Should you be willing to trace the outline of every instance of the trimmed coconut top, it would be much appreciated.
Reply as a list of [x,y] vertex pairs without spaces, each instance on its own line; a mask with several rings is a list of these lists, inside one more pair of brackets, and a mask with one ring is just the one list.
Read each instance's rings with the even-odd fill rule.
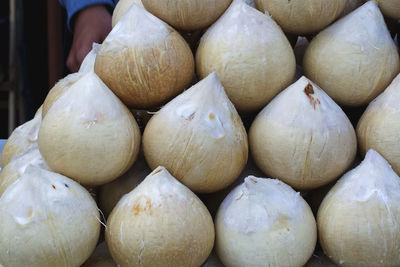
[[241,185],[237,186],[234,190],[229,193],[222,203],[218,211],[222,216],[224,224],[229,228],[247,234],[251,234],[263,231],[272,231],[277,229],[286,228],[287,231],[290,231],[292,225],[303,219],[307,204],[297,191],[294,190],[288,185],[277,179],[265,178],[260,178],[252,176],[248,176]]
[[61,116],[68,116],[72,114],[78,115],[81,123],[86,124],[88,128],[95,124],[110,120],[118,119],[127,114],[127,110],[116,95],[110,90],[94,72],[83,73],[77,81],[70,86],[68,90],[59,97],[50,108],[44,120],[48,118],[50,113],[55,112]]
[[385,90],[384,92],[379,95],[369,104],[367,110],[365,111],[374,111],[378,109],[381,110],[381,109],[390,110],[394,112],[400,112],[400,74],[398,74],[392,82]]
[[91,51],[87,54],[82,62],[78,72],[85,72],[94,71],[94,67],[95,61],[96,56],[101,46],[100,44],[94,42],[92,45],[92,47]]
[[335,39],[343,40],[366,49],[378,50],[380,45],[381,46],[387,45],[388,43],[393,44],[393,41],[387,27],[382,14],[377,4],[373,1],[367,1],[367,2],[344,17],[335,22],[330,26],[323,30],[322,32],[330,35],[330,38]]
[[227,135],[229,136],[240,135],[239,138],[242,139],[246,138],[236,128],[235,121],[237,122],[240,118],[236,110],[226,94],[216,72],[212,73],[173,99],[162,108],[159,113],[169,116],[169,120],[201,130],[207,133],[214,138],[221,138]]
[[165,167],[160,166],[155,169],[135,188],[129,193],[123,196],[116,206],[120,207],[127,206],[132,208],[135,214],[136,215],[143,211],[151,211],[155,207],[160,207],[168,202],[180,205],[191,206],[192,202],[197,199],[196,195],[171,175]]
[[342,201],[366,202],[376,197],[386,203],[387,203],[388,199],[395,196],[400,197],[400,178],[392,169],[390,165],[385,158],[382,157],[379,153],[372,149],[369,149],[363,161],[354,169],[346,173],[337,183],[332,190],[328,193],[327,197],[333,194]]
[[273,121],[279,121],[280,124],[289,125],[292,127],[305,128],[305,130],[332,129],[347,129],[352,127],[351,123],[346,115],[340,107],[318,86],[303,75],[300,79],[277,95],[260,113],[258,116]]
[[133,3],[113,28],[103,42],[99,51],[99,54],[116,51],[133,46],[147,46],[156,43],[162,42],[169,34],[173,29],[164,22],[144,9]]
[[23,226],[31,225],[33,226],[37,223],[41,223],[48,220],[54,216],[68,219],[68,214],[82,212],[93,212],[93,216],[98,216],[96,203],[86,189],[74,181],[62,175],[42,169],[36,166],[29,165],[20,179],[9,186],[0,198],[0,213],[6,213],[14,219],[16,224]]
[[50,169],[40,153],[37,142],[35,143],[32,148],[21,154],[16,156],[7,164],[5,168],[9,168],[10,167],[17,171],[18,173],[22,174],[24,173],[26,168],[30,165],[34,165],[47,170],[51,170]]
[[246,4],[243,0],[234,0],[228,8],[223,14],[205,33],[202,37],[202,39],[211,37],[223,43],[231,43],[232,38],[242,40],[247,43],[257,41],[262,44],[273,41],[274,39],[285,38],[281,29],[271,17]]

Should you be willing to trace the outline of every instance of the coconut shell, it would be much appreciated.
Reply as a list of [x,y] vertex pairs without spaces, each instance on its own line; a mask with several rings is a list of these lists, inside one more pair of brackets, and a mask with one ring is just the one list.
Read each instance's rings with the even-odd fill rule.
[[367,104],[383,91],[400,71],[400,61],[397,48],[388,30],[383,17],[377,5],[373,1],[369,1],[363,5],[325,29],[312,39],[304,55],[303,64],[305,75],[321,87],[334,101],[343,106],[359,107]]
[[79,266],[85,262],[95,248],[99,237],[100,227],[99,213],[95,202],[88,192],[80,185],[67,177],[31,165],[27,167],[22,177],[11,185],[7,189],[0,198],[0,262],[5,266],[23,266],[42,267],[65,266]]
[[370,103],[358,122],[357,127],[357,134],[361,155],[364,156],[367,151],[372,148],[384,157],[391,165],[394,170],[400,175],[400,109],[400,73],[392,82],[386,90]]
[[87,72],[55,101],[44,118],[39,131],[38,139],[39,149],[46,162],[53,171],[69,177],[87,186],[92,186],[104,184],[113,180],[125,173],[132,165],[138,155],[140,143],[140,132],[137,124],[132,114],[127,108],[107,87],[97,76],[94,72]]
[[399,256],[400,240],[400,178],[391,168],[385,159],[371,148],[361,164],[344,175],[328,193],[319,207],[317,219],[320,243],[325,253],[332,261],[341,266],[400,266],[400,260]]
[[94,68],[96,73],[111,90],[128,106],[135,109],[147,109],[160,106],[180,93],[189,86],[194,74],[194,59],[190,48],[184,39],[177,31],[136,4],[132,4],[126,13],[114,27],[103,42],[97,54]]
[[357,149],[357,141],[354,128],[344,112],[325,92],[314,83],[304,76],[287,88],[271,101],[255,118],[249,130],[249,137],[250,151],[257,166],[269,176],[278,178],[295,188],[299,190],[309,190],[326,184],[340,177],[351,165],[356,155]]
[[213,248],[214,240],[214,225],[211,217],[207,209],[197,196],[177,180],[163,167],[158,167],[144,179],[142,183],[121,199],[113,210],[108,220],[106,232],[106,242],[113,259],[121,266],[167,266],[198,267],[205,261]]
[[347,0],[300,0],[292,1],[270,0],[255,0],[256,6],[260,11],[265,12],[267,11],[278,24],[282,27],[283,31],[300,35],[306,35],[316,33],[323,29],[338,18],[341,14],[346,6]]
[[196,193],[210,193],[223,189],[235,181],[245,166],[248,156],[247,134],[239,115],[225,93],[216,73],[214,72],[172,100],[151,118],[147,124],[143,134],[143,150],[147,162],[152,170],[160,165],[166,167],[172,175]]
[[177,29],[187,31],[193,31],[206,28],[217,20],[221,16],[231,3],[233,0],[220,0],[216,1],[212,0],[166,0],[162,1],[154,0],[142,0],[144,7],[153,14]]
[[196,54],[196,66],[197,74],[202,79],[216,70],[230,100],[240,113],[249,113],[258,111],[262,108],[277,94],[291,83],[294,77],[296,65],[293,50],[287,38],[278,25],[268,16],[249,6],[242,1],[234,1],[225,13],[205,32],[200,41]]

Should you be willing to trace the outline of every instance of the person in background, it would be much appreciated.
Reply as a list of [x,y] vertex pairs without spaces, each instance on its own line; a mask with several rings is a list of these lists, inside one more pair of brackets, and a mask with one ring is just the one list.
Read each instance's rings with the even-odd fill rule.
[[73,34],[72,43],[66,61],[67,68],[72,72],[77,72],[83,60],[92,47],[93,42],[102,43],[112,28],[112,12],[118,0],[59,0],[59,3],[65,8],[67,16],[67,29]]

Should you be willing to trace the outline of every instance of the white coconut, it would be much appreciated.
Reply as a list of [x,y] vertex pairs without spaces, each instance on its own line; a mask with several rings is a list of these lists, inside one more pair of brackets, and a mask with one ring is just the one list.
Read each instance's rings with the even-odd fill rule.
[[111,256],[108,250],[107,245],[105,241],[104,241],[99,244],[89,258],[82,266],[83,267],[118,267],[118,266],[114,261]]
[[360,266],[400,266],[400,178],[391,168],[387,161],[371,148],[365,158],[358,167],[346,173],[329,192],[324,199],[318,211],[317,219],[320,243],[326,255],[338,265],[355,267]]
[[235,266],[239,267],[248,266],[303,266],[311,256],[315,248],[317,237],[317,231],[314,217],[310,208],[303,198],[289,186],[277,179],[259,178],[250,176],[245,179],[244,183],[235,188],[223,201],[217,213],[215,221],[216,231],[216,250],[219,257],[226,266]]
[[39,151],[37,143],[34,146],[25,152],[16,156],[1,170],[0,175],[0,197],[6,189],[10,185],[20,178],[26,170],[27,166],[32,165],[48,170],[50,170],[46,163],[42,157]]
[[147,109],[156,107],[165,103],[188,87],[194,74],[194,61],[193,54],[189,46],[180,34],[170,26],[139,6],[133,3],[104,40],[96,56],[95,65],[95,72],[114,93],[129,107],[137,109]]
[[324,89],[326,93],[342,106],[359,106],[366,105],[387,87],[400,70],[400,63],[398,51],[388,30],[383,17],[376,3],[371,0],[325,29],[312,39],[304,55],[303,64],[305,75]]
[[37,110],[37,112],[33,118],[20,125],[12,131],[12,132],[5,143],[1,152],[1,168],[3,168],[16,156],[21,154],[25,152],[34,146],[37,142],[39,129],[42,121],[41,115],[42,107]]
[[108,248],[115,262],[122,266],[180,266],[184,267],[189,266],[198,267],[205,261],[213,248],[214,240],[214,225],[208,210],[195,194],[177,180],[163,167],[158,167],[147,176],[143,182],[119,201],[109,217],[105,236]]
[[66,90],[53,104],[42,121],[38,139],[39,149],[46,162],[52,170],[67,176],[85,185],[91,186],[105,184],[120,176],[129,169],[138,155],[140,143],[140,132],[134,117],[124,104],[117,98],[97,76],[94,72],[88,72]]
[[383,14],[383,15],[395,20],[399,20],[400,18],[400,1],[396,0],[373,0],[378,3],[379,7],[381,10]]
[[361,153],[364,155],[371,148],[372,148],[383,156],[391,165],[396,172],[400,175],[400,73],[392,82],[385,91],[370,103],[358,122],[357,127],[357,135]]
[[160,165],[166,167],[171,174],[193,191],[204,193],[214,192],[225,188],[237,178],[247,162],[248,152],[247,134],[240,117],[225,93],[216,73],[214,72],[175,98],[166,105],[149,120],[143,134],[143,150],[147,162],[152,170]]
[[331,23],[340,16],[348,0],[297,0],[293,1],[271,0],[255,0],[256,6],[260,11],[265,12],[267,11],[272,17],[282,28],[286,32],[302,35],[317,33]]
[[0,263],[5,266],[21,267],[26,266],[50,267],[57,266],[80,266],[90,255],[95,248],[98,240],[100,227],[99,213],[95,202],[88,192],[76,182],[62,175],[33,166],[28,166],[21,178],[11,185],[7,189],[0,198]]
[[112,210],[124,194],[128,193],[134,189],[137,185],[141,183],[144,179],[151,171],[146,162],[143,156],[139,156],[139,157],[132,166],[126,173],[109,183],[103,185],[98,188],[98,197],[99,199],[98,204],[106,218],[110,214]]
[[297,189],[306,190],[318,187],[328,183],[343,174],[351,165],[356,155],[357,149],[357,141],[354,128],[344,112],[324,91],[304,76],[287,88],[270,102],[255,118],[249,130],[249,137],[250,151],[258,167],[269,176],[278,178]]
[[217,20],[221,16],[231,3],[233,0],[217,0],[219,1],[211,0],[166,0],[162,1],[154,0],[142,0],[143,6],[153,14],[177,29],[187,31],[193,31],[203,29],[209,26]]
[[251,112],[261,109],[278,93],[291,83],[295,74],[296,63],[293,50],[288,40],[280,28],[270,17],[247,5],[241,0],[234,0],[226,12],[205,32],[200,41],[196,54],[196,67],[197,73],[201,79],[216,70],[228,96],[239,112]]
[[112,27],[114,27],[121,18],[126,12],[133,3],[143,8],[143,5],[141,0],[119,0],[116,5],[113,11],[112,16]]
[[92,48],[89,52],[85,57],[81,64],[80,69],[79,67],[79,72],[83,72],[83,73],[87,72],[94,71],[94,65],[96,57],[97,54],[100,48],[101,44],[93,42],[92,47]]

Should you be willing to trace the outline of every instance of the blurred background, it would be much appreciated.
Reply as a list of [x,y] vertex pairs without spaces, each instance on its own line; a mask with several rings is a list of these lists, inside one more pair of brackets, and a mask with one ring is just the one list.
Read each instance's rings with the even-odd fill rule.
[[26,121],[31,119],[44,100],[49,89],[61,78],[67,74],[64,55],[68,48],[71,37],[65,26],[65,12],[57,0],[38,1],[18,0],[1,0],[0,5],[0,119],[1,123],[0,132],[0,139],[6,139],[14,128]]

